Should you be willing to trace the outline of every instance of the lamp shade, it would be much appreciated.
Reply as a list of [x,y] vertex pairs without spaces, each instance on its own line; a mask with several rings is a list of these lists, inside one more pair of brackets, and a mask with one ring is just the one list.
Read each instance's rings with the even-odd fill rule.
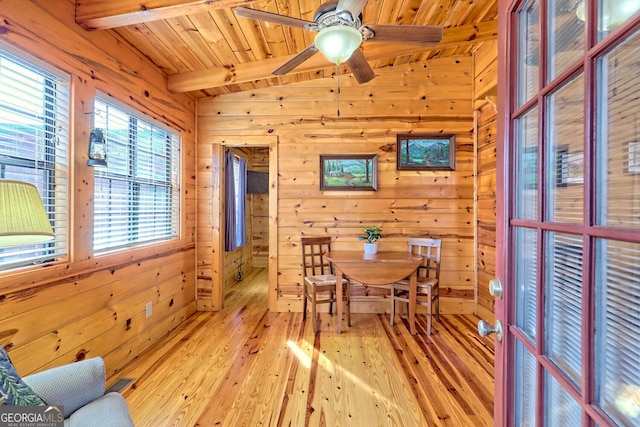
[[[603,11],[600,18],[599,26],[601,30],[608,31],[614,30],[622,24],[640,9],[640,0],[604,0],[599,4]],[[586,1],[583,0],[577,5],[576,12],[578,19],[584,22],[586,19]]]
[[0,180],[0,247],[41,243],[53,239],[54,234],[42,201],[36,187],[29,183],[10,180]]
[[325,56],[330,61],[339,64],[349,59],[355,50],[358,48],[362,41],[362,34],[355,28],[343,25],[338,25],[325,28],[316,35],[314,41],[315,45]]
[[609,0],[606,4],[604,12],[602,15],[602,22],[601,27],[605,30],[613,30],[621,25],[637,12],[640,8],[640,0]]

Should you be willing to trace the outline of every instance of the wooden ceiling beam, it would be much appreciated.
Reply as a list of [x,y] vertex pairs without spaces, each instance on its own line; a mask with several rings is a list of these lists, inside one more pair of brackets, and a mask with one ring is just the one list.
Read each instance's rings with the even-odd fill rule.
[[143,2],[136,0],[76,0],[76,23],[86,30],[105,29],[138,24],[181,16],[200,13],[218,9],[250,5],[259,0],[147,0]]
[[[221,67],[176,74],[168,76],[168,89],[175,93],[201,90],[274,77],[271,72],[294,55],[272,58],[256,61],[241,63],[231,67]],[[492,20],[470,25],[445,28],[443,40],[435,47],[422,47],[403,45],[376,43],[367,43],[364,53],[367,59],[372,60],[456,47],[466,47],[486,41],[497,39],[497,20]],[[316,54],[288,74],[310,72],[332,66],[322,54]]]

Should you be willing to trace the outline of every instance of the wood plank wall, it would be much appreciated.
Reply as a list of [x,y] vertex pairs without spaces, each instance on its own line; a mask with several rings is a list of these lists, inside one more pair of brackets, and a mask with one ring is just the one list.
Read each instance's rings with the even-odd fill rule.
[[[377,225],[383,229],[380,250],[405,250],[407,236],[440,236],[444,241],[442,271],[441,306],[444,313],[470,313],[474,312],[473,149],[473,56],[467,55],[391,67],[379,71],[376,79],[364,85],[357,85],[346,75],[341,77],[340,105],[337,98],[337,81],[335,77],[246,92],[223,95],[198,101],[198,152],[217,153],[213,141],[224,140],[226,135],[253,137],[277,136],[278,140],[278,199],[277,210],[278,234],[277,285],[278,311],[301,310],[301,267],[299,241],[302,235],[332,235],[335,249],[362,249],[362,243],[357,239],[366,226]],[[397,171],[396,166],[396,137],[398,133],[454,133],[457,138],[455,171]],[[378,158],[378,190],[374,192],[319,191],[319,154],[376,154]],[[384,290],[358,287],[353,311],[385,311],[390,308]],[[199,187],[199,205],[210,203],[210,189],[215,186],[215,162],[198,167]],[[198,242],[205,258],[209,255],[205,247],[215,242]]]
[[[195,103],[190,97],[168,93],[166,77],[144,58],[137,55],[108,31],[87,32],[74,23],[74,1],[3,1],[0,10],[0,40],[72,75],[72,121],[70,149],[69,193],[71,197],[69,259],[52,266],[29,268],[20,271],[0,272],[0,344],[8,349],[20,373],[24,375],[43,369],[94,356],[103,356],[109,376],[174,328],[195,311]],[[91,111],[97,90],[170,126],[181,133],[182,174],[181,179],[181,237],[176,241],[95,257],[92,252],[92,231],[93,169],[86,166],[88,137],[91,127]],[[153,302],[153,315],[145,318],[146,302]]]
[[[269,199],[268,194],[251,194],[251,227],[252,233],[251,237],[252,257],[252,266],[256,268],[268,268],[269,246]],[[253,159],[252,164],[252,170],[260,172],[269,172],[269,152],[268,148],[252,148]]]
[[477,274],[476,291],[476,314],[486,320],[493,323],[495,299],[489,293],[488,286],[489,280],[495,277],[496,235],[496,163],[497,123],[496,101],[497,77],[497,41],[484,43],[474,53],[475,66],[474,89],[474,97],[476,109],[476,214],[476,270]]

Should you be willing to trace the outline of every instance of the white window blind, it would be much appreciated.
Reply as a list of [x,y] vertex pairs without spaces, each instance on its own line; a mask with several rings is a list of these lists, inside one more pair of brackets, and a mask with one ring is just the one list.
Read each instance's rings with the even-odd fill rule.
[[598,118],[596,128],[599,132],[596,144],[598,152],[595,156],[597,177],[596,192],[597,219],[598,225],[640,229],[638,210],[640,202],[640,104],[637,100],[640,96],[640,87],[638,83],[638,74],[629,70],[637,71],[637,61],[640,54],[640,31],[627,40],[604,56],[598,59],[598,77],[600,82],[597,92]]
[[548,232],[546,236],[546,264],[545,309],[546,351],[551,360],[578,386],[582,383],[582,320],[581,322],[583,291],[583,242],[581,236],[562,233]]
[[95,104],[94,126],[105,130],[107,167],[95,167],[94,230],[94,252],[99,253],[178,237],[179,221],[179,134],[147,119],[97,97]]
[[55,234],[55,240],[40,244],[0,248],[0,270],[4,270],[55,261],[67,255],[68,203],[68,187],[69,95],[70,76],[63,73],[24,55],[17,56],[0,47],[0,179],[9,179],[33,183],[38,189]]
[[596,337],[595,344],[596,366],[596,398],[599,405],[620,425],[636,425],[640,418],[637,412],[637,398],[640,392],[640,371],[637,364],[640,359],[640,285],[640,244],[606,239],[598,239],[595,263],[596,275]]

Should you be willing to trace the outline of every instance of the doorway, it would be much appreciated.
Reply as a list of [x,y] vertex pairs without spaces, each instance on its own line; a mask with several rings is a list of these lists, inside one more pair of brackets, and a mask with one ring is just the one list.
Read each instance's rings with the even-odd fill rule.
[[[268,227],[269,209],[269,148],[264,146],[250,146],[235,147],[225,146],[225,156],[229,157],[225,163],[225,192],[225,206],[233,211],[231,227],[229,223],[229,211],[224,215],[225,221],[226,239],[229,240],[229,232],[235,237],[225,245],[224,275],[224,286],[229,288],[243,281],[245,274],[250,272],[254,269],[268,269],[269,231]],[[233,181],[229,182],[229,171],[228,166],[232,163]],[[228,203],[228,198],[230,193],[234,193],[234,203]],[[229,249],[228,245],[233,245],[233,249]]]
[[[264,148],[268,150],[267,158],[264,163],[268,164],[269,187],[267,196],[268,204],[268,215],[267,219],[268,237],[266,261],[266,267],[268,271],[268,309],[276,312],[277,298],[277,205],[278,196],[277,179],[278,174],[277,161],[277,136],[219,136],[214,138],[210,146],[211,167],[207,169],[204,179],[199,179],[199,187],[210,184],[211,192],[209,221],[198,221],[203,224],[205,229],[199,231],[198,254],[199,284],[197,290],[197,302],[199,311],[220,311],[224,304],[225,277],[236,274],[238,271],[226,271],[232,268],[234,257],[230,259],[231,264],[227,266],[224,245],[224,235],[225,231],[224,216],[225,199],[224,194],[224,154],[226,149],[234,147],[239,148]],[[206,271],[208,276],[199,272]]]

